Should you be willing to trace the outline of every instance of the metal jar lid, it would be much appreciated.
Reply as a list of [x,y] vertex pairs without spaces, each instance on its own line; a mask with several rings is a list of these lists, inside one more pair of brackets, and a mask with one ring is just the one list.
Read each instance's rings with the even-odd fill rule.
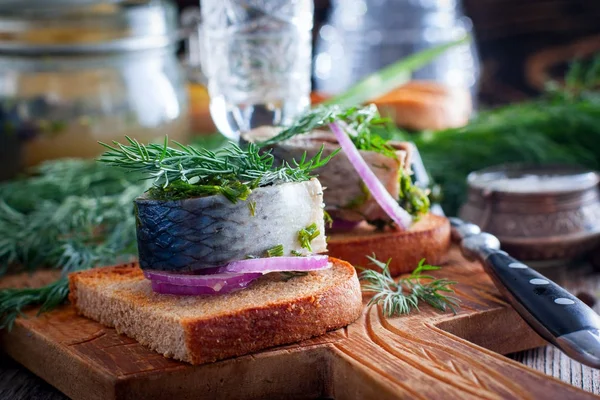
[[0,4],[0,54],[43,56],[57,54],[80,54],[126,52],[162,48],[170,45],[179,39],[177,28],[177,10],[171,0],[4,0]]

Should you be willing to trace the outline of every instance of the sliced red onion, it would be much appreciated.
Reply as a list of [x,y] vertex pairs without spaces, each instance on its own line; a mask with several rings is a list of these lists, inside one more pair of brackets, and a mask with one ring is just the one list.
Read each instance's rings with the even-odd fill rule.
[[384,211],[397,225],[401,229],[405,230],[412,224],[412,218],[410,214],[400,206],[396,200],[392,197],[375,175],[369,168],[352,141],[349,137],[335,121],[329,125],[336,137],[340,146],[376,201]]
[[250,280],[252,281],[243,282],[236,284],[231,284],[223,287],[218,291],[206,286],[200,286],[178,285],[160,281],[152,280],[151,282],[153,291],[161,294],[184,295],[196,296],[199,295],[212,295],[232,293],[232,292],[246,288],[254,279]]
[[309,271],[330,268],[327,255],[314,255],[305,257],[276,257],[242,260],[233,262],[224,267],[202,270],[207,274],[196,274],[174,273],[151,270],[144,270],[145,277],[151,281],[153,291],[164,294],[185,295],[213,295],[229,293],[246,287],[253,281],[264,274],[272,272],[291,271]]
[[324,255],[313,255],[302,257],[278,257],[262,258],[233,261],[222,269],[223,272],[234,273],[260,273],[264,274],[272,272],[293,271],[310,271],[326,269],[329,265],[328,256]]
[[144,270],[145,277],[153,282],[160,282],[175,285],[206,288],[216,293],[220,293],[225,288],[242,284],[247,284],[254,280],[262,275],[261,273],[222,273],[206,275],[196,275],[172,273],[161,271],[156,271]]

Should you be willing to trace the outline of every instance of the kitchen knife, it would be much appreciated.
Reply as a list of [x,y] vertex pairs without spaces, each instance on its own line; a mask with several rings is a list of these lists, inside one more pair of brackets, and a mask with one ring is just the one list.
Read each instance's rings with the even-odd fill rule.
[[584,303],[560,286],[533,269],[513,258],[500,249],[500,242],[495,236],[481,231],[476,225],[465,222],[457,218],[450,218],[453,240],[459,243],[462,253],[467,259],[480,261],[500,292],[508,299],[511,304],[538,334],[577,361],[595,368],[600,368],[600,316]]
[[[542,337],[557,347],[571,358],[591,367],[600,368],[600,316],[584,303],[563,288],[525,264],[513,258],[504,251],[500,250],[500,242],[495,236],[481,231],[477,225],[465,222],[457,218],[449,218],[452,229],[452,239],[460,245],[461,251],[467,259],[480,261],[498,289],[531,327]],[[413,145],[411,166],[414,172],[416,183],[422,187],[428,187],[430,182],[417,148]],[[438,205],[432,205],[431,212],[440,215],[444,215],[443,209]]]

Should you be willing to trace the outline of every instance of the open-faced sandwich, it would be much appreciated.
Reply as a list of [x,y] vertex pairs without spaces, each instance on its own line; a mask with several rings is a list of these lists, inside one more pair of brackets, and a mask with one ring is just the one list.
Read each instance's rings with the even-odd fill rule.
[[394,276],[411,271],[423,257],[430,263],[440,264],[444,262],[450,245],[450,227],[447,219],[430,213],[428,193],[412,183],[411,163],[412,143],[386,141],[374,132],[380,128],[383,121],[374,105],[364,107],[344,109],[335,106],[317,107],[300,118],[291,126],[284,129],[272,127],[263,127],[250,131],[243,135],[244,142],[257,143],[269,149],[279,162],[285,164],[307,152],[309,157],[322,153],[326,156],[340,148],[344,150],[329,163],[315,170],[324,189],[325,208],[333,220],[328,230],[328,246],[330,255],[342,258],[355,265],[365,265],[365,255],[375,253],[379,259],[392,259],[390,270]]
[[360,287],[354,268],[348,263],[320,254],[328,250],[324,234],[323,189],[312,173],[326,164],[334,154],[323,156],[324,150],[319,150],[311,157],[299,157],[297,162],[275,166],[273,156],[251,144],[245,150],[233,144],[215,152],[180,145],[177,149],[155,144],[144,146],[131,139],[128,145],[117,144],[101,157],[101,161],[141,173],[154,180],[154,186],[135,201],[139,258],[139,264],[95,269],[70,275],[70,299],[79,313],[116,329],[166,356],[196,364],[242,355],[269,347],[299,341],[347,325],[359,317],[362,305]]

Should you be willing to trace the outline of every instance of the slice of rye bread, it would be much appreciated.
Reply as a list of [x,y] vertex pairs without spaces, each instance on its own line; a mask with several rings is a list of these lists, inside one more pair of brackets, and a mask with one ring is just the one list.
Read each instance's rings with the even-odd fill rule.
[[373,266],[366,257],[366,255],[375,255],[377,259],[384,262],[392,258],[389,268],[392,276],[396,276],[414,271],[421,259],[425,259],[428,264],[437,265],[447,262],[447,255],[451,245],[451,228],[447,218],[429,213],[423,216],[406,231],[389,231],[379,232],[366,223],[362,223],[351,231],[340,233],[329,233],[328,250],[330,256],[342,258],[354,265],[369,268]]
[[194,364],[200,364],[254,352],[274,346],[296,342],[346,326],[358,318],[362,309],[362,298],[359,282],[354,268],[347,262],[331,258],[332,268],[310,272],[304,276],[297,276],[287,280],[278,273],[267,274],[253,283],[246,289],[234,293],[215,296],[179,296],[158,294],[153,292],[149,281],[145,279],[137,264],[101,268],[75,273],[69,276],[70,300],[80,314],[111,327],[166,356]]

